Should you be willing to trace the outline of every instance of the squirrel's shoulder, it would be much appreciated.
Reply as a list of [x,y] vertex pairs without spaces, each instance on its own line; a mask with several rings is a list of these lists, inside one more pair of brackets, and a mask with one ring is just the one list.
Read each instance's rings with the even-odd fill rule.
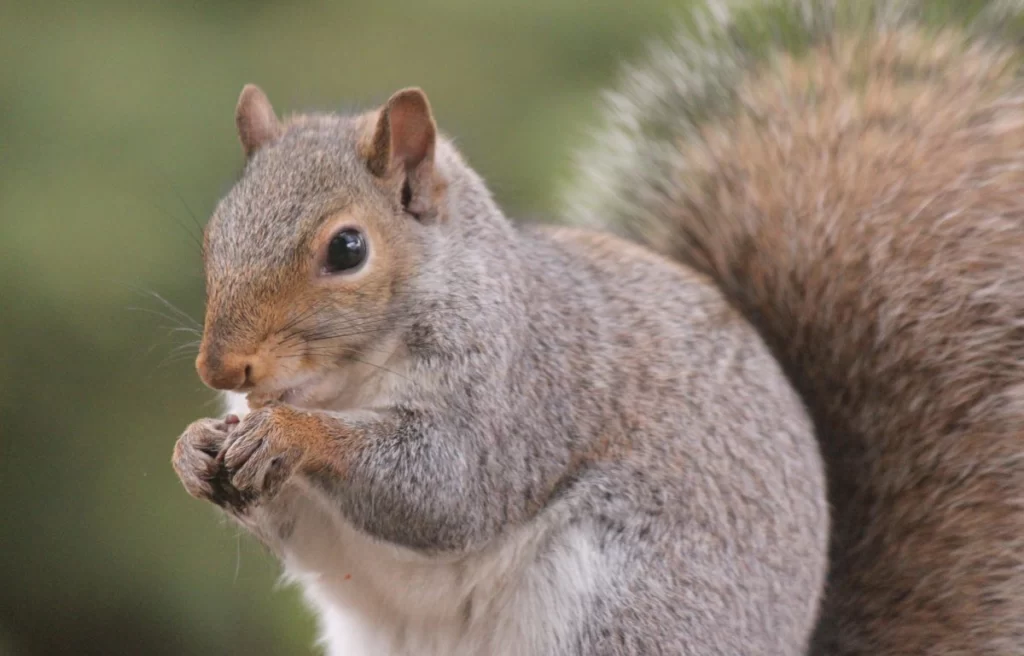
[[609,274],[631,273],[635,276],[642,269],[668,277],[701,285],[713,286],[711,279],[691,268],[630,240],[611,233],[586,227],[558,225],[530,225],[521,230],[529,237],[547,242],[571,258],[582,260]]
[[557,268],[549,266],[546,274],[556,274],[556,279],[550,281],[553,286],[565,284],[559,271],[564,270],[575,279],[567,289],[577,305],[590,305],[576,301],[581,295],[589,295],[591,303],[600,295],[601,310],[625,325],[637,320],[651,328],[656,323],[673,332],[692,336],[696,334],[721,335],[723,330],[747,340],[755,333],[728,300],[711,277],[691,267],[664,256],[644,246],[614,234],[586,228],[560,225],[531,225],[521,229],[525,238],[538,240],[557,252],[562,261]]

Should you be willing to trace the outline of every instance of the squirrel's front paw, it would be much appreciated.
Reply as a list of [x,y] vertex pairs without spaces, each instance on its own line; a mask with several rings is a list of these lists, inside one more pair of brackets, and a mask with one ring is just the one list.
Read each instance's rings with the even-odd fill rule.
[[243,510],[252,504],[271,500],[294,471],[302,455],[302,450],[289,431],[290,416],[295,412],[281,406],[269,406],[250,412],[230,433],[227,445],[217,458],[231,487],[237,492],[240,504],[236,509]]
[[221,466],[217,459],[225,444],[230,430],[230,422],[220,419],[201,419],[191,424],[179,438],[174,449],[172,464],[185,489],[193,496],[222,506],[235,504],[238,495],[231,489],[223,475]]

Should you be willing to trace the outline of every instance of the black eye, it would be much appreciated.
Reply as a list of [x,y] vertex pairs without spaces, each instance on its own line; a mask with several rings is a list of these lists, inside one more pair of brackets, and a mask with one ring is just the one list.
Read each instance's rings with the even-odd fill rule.
[[365,261],[367,254],[367,245],[364,237],[359,231],[352,229],[344,229],[336,234],[331,240],[328,246],[325,269],[326,274],[350,270],[359,266]]

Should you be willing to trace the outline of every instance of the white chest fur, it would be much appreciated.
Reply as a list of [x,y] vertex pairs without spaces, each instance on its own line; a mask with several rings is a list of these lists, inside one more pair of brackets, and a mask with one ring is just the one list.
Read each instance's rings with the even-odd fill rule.
[[[558,516],[546,516],[514,532],[492,546],[471,555],[455,557],[428,557],[401,547],[377,541],[354,529],[314,490],[299,483],[285,487],[274,503],[256,512],[251,527],[281,558],[287,578],[302,586],[309,601],[321,617],[322,643],[330,656],[434,656],[543,654],[565,652],[586,612],[586,601],[602,585],[602,557],[584,528],[565,529]],[[231,411],[242,414],[247,410],[244,398],[232,398]],[[282,521],[291,523],[285,540],[277,538]]]

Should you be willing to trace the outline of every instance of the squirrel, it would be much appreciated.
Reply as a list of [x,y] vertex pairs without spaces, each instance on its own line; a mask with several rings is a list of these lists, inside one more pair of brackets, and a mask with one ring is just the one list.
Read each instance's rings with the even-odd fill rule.
[[706,0],[694,7],[694,26],[628,71],[566,197],[565,226],[517,226],[503,215],[482,181],[438,130],[427,97],[418,88],[400,90],[378,109],[358,115],[302,114],[280,119],[259,87],[243,88],[234,117],[246,160],[243,176],[216,207],[205,231],[206,317],[197,368],[206,385],[225,392],[230,415],[193,422],[174,446],[173,466],[189,494],[220,506],[276,554],[319,615],[323,645],[330,654],[703,654],[1007,654],[1024,652],[1024,368],[1024,98],[1015,28],[1024,16],[1024,2],[932,3],[922,0],[767,0],[745,4]]

